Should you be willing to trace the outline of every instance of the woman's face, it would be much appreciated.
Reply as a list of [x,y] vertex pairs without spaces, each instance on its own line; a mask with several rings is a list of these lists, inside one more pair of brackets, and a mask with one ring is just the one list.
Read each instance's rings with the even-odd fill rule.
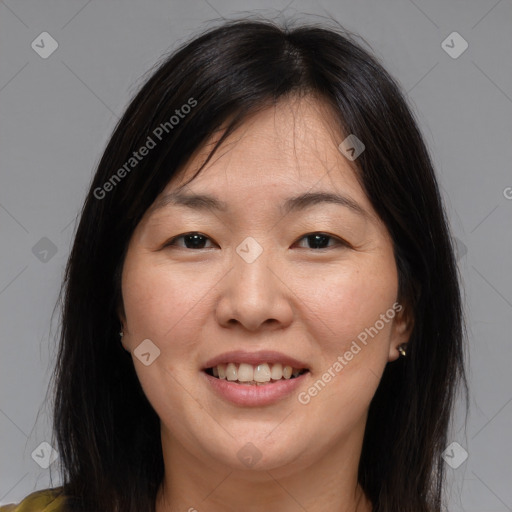
[[145,394],[161,419],[163,449],[211,467],[221,465],[236,469],[279,469],[285,473],[308,467],[339,454],[358,458],[368,408],[386,364],[398,357],[397,346],[409,337],[397,297],[397,271],[390,236],[366,197],[349,162],[337,148],[341,141],[335,134],[324,106],[310,99],[298,101],[289,100],[252,117],[226,141],[199,175],[173,197],[182,183],[195,172],[220,134],[216,135],[168,185],[137,226],[129,245],[122,276],[124,346],[132,352],[134,366]]

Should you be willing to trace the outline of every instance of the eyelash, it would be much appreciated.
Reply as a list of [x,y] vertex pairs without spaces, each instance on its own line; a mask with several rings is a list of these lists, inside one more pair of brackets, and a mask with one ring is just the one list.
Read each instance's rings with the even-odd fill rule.
[[[196,235],[204,238],[211,241],[209,237],[199,232],[188,232],[190,233],[185,233],[172,238],[167,242],[165,243],[164,247],[179,247],[183,249],[194,250],[203,250],[201,249],[196,249],[179,246],[175,244],[176,240],[190,236]],[[311,232],[313,233],[308,233],[299,238],[294,244],[306,238],[313,236],[321,236],[335,241],[340,246],[349,247],[349,244],[341,238],[322,232]],[[337,246],[334,245],[317,249],[310,249],[316,252],[323,251],[330,249]]]

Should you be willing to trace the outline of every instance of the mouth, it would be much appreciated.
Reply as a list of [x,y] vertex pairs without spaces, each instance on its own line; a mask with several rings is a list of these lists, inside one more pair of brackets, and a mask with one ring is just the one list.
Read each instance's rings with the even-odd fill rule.
[[215,365],[202,370],[211,377],[221,380],[225,380],[237,384],[248,386],[267,386],[282,381],[293,380],[308,372],[307,368],[296,367],[279,363],[264,362],[256,364],[230,362]]
[[220,354],[204,363],[202,370],[207,386],[220,398],[233,404],[238,407],[257,407],[270,406],[293,396],[297,389],[305,385],[311,372],[306,362],[307,358],[302,361],[281,352],[266,350],[251,352],[244,350],[238,350]]

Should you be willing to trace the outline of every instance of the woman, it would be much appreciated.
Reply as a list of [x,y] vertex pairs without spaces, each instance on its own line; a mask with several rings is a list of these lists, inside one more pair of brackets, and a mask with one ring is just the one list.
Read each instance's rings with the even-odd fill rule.
[[64,282],[62,334],[56,372],[54,428],[64,481],[60,488],[32,494],[14,511],[251,511],[440,512],[444,477],[442,458],[457,385],[465,382],[462,344],[463,322],[456,265],[450,235],[433,168],[416,124],[397,85],[379,63],[344,32],[313,26],[282,29],[271,22],[239,20],[212,29],[183,46],[159,66],[128,107],[105,150],[83,208]]

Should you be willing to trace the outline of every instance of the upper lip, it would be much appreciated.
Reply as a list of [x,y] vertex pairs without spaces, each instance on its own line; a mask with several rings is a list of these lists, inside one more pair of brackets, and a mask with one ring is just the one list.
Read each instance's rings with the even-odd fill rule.
[[248,352],[241,350],[222,353],[216,356],[206,362],[203,369],[211,368],[220,364],[235,363],[245,363],[255,365],[265,363],[279,363],[290,366],[297,369],[309,369],[307,364],[294,358],[280,352],[267,350],[267,351]]

